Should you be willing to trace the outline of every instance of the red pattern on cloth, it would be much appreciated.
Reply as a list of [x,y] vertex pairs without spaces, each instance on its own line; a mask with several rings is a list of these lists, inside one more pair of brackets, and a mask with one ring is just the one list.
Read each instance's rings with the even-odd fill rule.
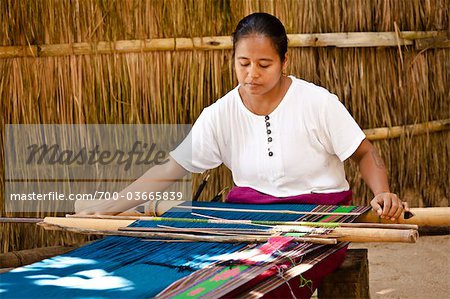
[[293,240],[293,238],[291,237],[276,236],[271,238],[264,244],[259,248],[259,251],[264,254],[271,254],[274,252],[283,248]]

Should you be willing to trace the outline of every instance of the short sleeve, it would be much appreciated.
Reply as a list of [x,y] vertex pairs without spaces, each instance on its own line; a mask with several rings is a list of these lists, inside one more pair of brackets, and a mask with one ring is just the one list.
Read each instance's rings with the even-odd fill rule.
[[321,121],[323,126],[322,131],[323,139],[322,141],[327,151],[331,154],[336,154],[342,162],[344,161],[352,155],[366,137],[364,133],[345,107],[334,94],[330,94],[323,108],[324,108]]
[[170,156],[179,164],[189,172],[197,173],[201,173],[207,170],[219,166],[222,162],[220,151],[217,140],[217,124],[214,120],[212,106],[204,109],[194,124],[188,135],[176,149],[170,152]]

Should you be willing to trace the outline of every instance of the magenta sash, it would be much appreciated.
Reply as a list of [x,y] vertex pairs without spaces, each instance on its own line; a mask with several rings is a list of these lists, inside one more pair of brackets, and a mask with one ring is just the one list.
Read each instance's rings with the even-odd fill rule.
[[262,193],[249,187],[233,187],[227,197],[226,202],[233,203],[260,204],[292,203],[326,205],[348,205],[352,198],[352,192],[351,190],[339,192],[327,193],[316,193],[296,195],[295,196],[281,197],[281,198]]

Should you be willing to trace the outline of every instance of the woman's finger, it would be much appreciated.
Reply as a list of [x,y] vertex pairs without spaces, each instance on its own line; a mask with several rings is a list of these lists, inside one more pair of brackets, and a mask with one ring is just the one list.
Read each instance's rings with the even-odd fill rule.
[[403,211],[403,205],[401,201],[397,197],[398,202],[399,202],[397,210],[395,214],[391,220],[394,221],[400,217]]
[[370,203],[372,207],[372,209],[379,215],[377,216],[381,216],[382,212],[382,207],[378,201],[377,198],[374,198]]
[[386,197],[390,202],[391,203],[391,207],[390,207],[387,218],[392,219],[390,220],[395,220],[395,218],[394,218],[401,204],[400,200],[398,198],[395,194],[389,193]]
[[391,208],[391,201],[389,197],[385,196],[385,194],[383,194],[383,199],[382,197],[383,203],[383,214],[382,212],[381,218],[389,218],[389,212]]

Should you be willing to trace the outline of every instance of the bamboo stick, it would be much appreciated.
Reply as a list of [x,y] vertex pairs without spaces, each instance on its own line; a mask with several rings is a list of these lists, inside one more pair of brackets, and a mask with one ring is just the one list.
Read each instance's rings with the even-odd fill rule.
[[[338,227],[327,234],[325,231],[321,232],[314,232],[314,229],[307,227],[296,227],[290,226],[286,228],[280,227],[277,226],[266,231],[265,234],[272,235],[282,233],[287,236],[301,236],[298,234],[310,233],[309,237],[315,236],[324,238],[331,237],[343,242],[392,242],[415,243],[418,237],[418,232],[414,230],[380,229],[376,228],[358,228]],[[182,228],[175,228],[179,232],[190,233],[219,234],[221,233],[226,234],[230,233],[254,235],[256,234],[260,235],[263,233],[259,231],[254,232],[251,230],[234,231],[229,229],[204,230],[201,228],[190,229]],[[119,228],[119,231],[130,231],[153,232],[163,232],[165,231],[158,228],[125,227],[123,228]],[[170,230],[164,230],[167,232]]]
[[[157,51],[212,50],[228,50],[232,48],[232,42],[230,36],[213,36],[211,37],[173,38],[161,38],[138,40],[127,40],[91,42],[93,43],[84,42],[65,44],[28,45],[24,46],[4,46],[0,47],[0,58],[33,57],[45,57],[79,55],[108,54]],[[400,33],[400,38],[398,38],[395,32],[358,32],[336,33],[294,34],[288,34],[289,42],[289,47],[376,47],[396,47],[399,45],[413,45],[415,40],[425,38],[431,38],[444,35],[446,31],[406,31]]]
[[418,229],[418,225],[412,224],[405,224],[387,223],[383,224],[379,223],[347,223],[325,222],[314,222],[292,221],[262,221],[240,220],[225,220],[203,219],[174,218],[146,216],[127,216],[95,215],[76,215],[66,215],[67,218],[90,219],[110,219],[131,220],[154,221],[164,221],[187,222],[198,222],[216,224],[222,224],[226,223],[233,224],[246,224],[269,225],[288,225],[299,226],[322,227],[342,227],[365,228],[380,228],[403,229]]
[[411,243],[415,243],[418,238],[418,234],[417,230],[408,230],[386,229],[362,228],[345,228],[337,228],[330,232],[327,236],[334,238],[341,242],[394,242]]
[[159,226],[157,227],[127,227],[119,228],[119,231],[152,231],[161,232],[174,231],[186,233],[186,232],[191,233],[214,234],[233,234],[237,235],[238,234],[267,235],[271,233],[270,231],[266,230],[259,230],[239,229],[207,228],[185,228],[166,226]]
[[[414,224],[406,224],[390,223],[386,221],[386,223],[369,223],[365,222],[359,223],[332,223],[329,225],[325,224],[325,226],[332,226],[360,228],[376,228],[399,229],[419,229],[418,225]],[[67,215],[67,218],[99,219],[120,220],[125,220],[123,221],[132,220],[153,220],[153,217],[141,216],[121,216],[99,215],[87,215],[83,216],[77,215]],[[43,222],[45,218],[16,218],[0,217],[0,223],[36,223]],[[300,225],[309,226],[322,226],[317,222],[282,222],[291,225],[302,226]]]
[[450,46],[450,39],[444,36],[440,36],[438,37],[428,38],[421,40],[416,40],[415,43],[415,49],[417,50],[421,50],[433,48],[449,48]]
[[[378,223],[387,224],[410,224],[420,226],[450,226],[450,207],[440,207],[438,208],[428,207],[426,208],[410,208],[410,210],[414,216],[409,219],[404,219],[402,215],[395,223],[389,220],[381,219],[375,212],[371,211],[361,215],[356,219],[354,223],[342,223],[341,226],[356,226],[360,223],[370,223],[374,224]],[[161,215],[171,209],[183,203],[184,201],[171,202],[167,201],[158,203],[156,207],[156,211],[157,215]],[[404,228],[417,229],[414,227],[406,227]],[[156,202],[151,202],[148,204],[156,204]],[[398,229],[401,227],[395,227]]]
[[450,128],[450,119],[442,119],[444,120],[439,120],[423,123],[411,125],[390,127],[369,129],[363,130],[368,140],[375,140],[390,139],[399,137],[407,134],[412,135],[417,135],[440,131],[449,130]]
[[[327,238],[334,238],[339,241],[362,242],[398,242],[413,243],[417,240],[418,236],[417,230],[380,229],[378,228],[362,228],[340,227],[336,227],[332,232],[327,235],[319,235],[320,237]],[[112,232],[119,232],[117,235],[121,235],[119,231],[123,227],[119,226],[119,227],[112,225],[105,228],[104,224],[102,224],[103,220],[70,218],[66,218],[54,219],[57,217],[47,217],[45,221],[38,224],[47,229],[58,229],[62,228],[66,231],[70,231],[78,233],[87,234],[112,235]],[[152,231],[147,233],[152,233],[154,237],[162,237],[167,233],[156,232]],[[299,237],[297,232],[285,234],[289,236]],[[86,225],[86,220],[90,220],[89,225]],[[168,233],[166,238],[171,238],[170,233]],[[137,233],[134,237],[141,237]],[[198,220],[210,221],[211,220],[197,219]],[[96,227],[96,222],[101,225]],[[118,222],[127,220],[115,220]],[[193,220],[191,219],[186,219],[186,221]],[[130,234],[129,236],[134,236]]]
[[45,219],[41,218],[33,218],[25,217],[21,218],[13,217],[0,217],[0,223],[38,223],[43,221]]
[[76,218],[76,219],[71,218],[59,217],[45,217],[43,223],[46,223],[54,225],[58,225],[66,227],[77,227],[81,229],[111,230],[117,230],[121,227],[126,227],[136,221],[132,219],[101,219],[99,222],[99,219],[80,219]]
[[[72,227],[67,227],[43,222],[37,224],[48,230],[60,230],[82,234],[95,235],[116,236],[120,236],[144,238],[153,238],[155,237],[171,239],[188,240],[199,242],[235,243],[263,243],[268,241],[272,236],[203,236],[188,234],[160,232],[125,231],[111,230],[102,230]],[[309,237],[297,237],[293,236],[293,241],[300,242],[306,242],[318,244],[332,245],[338,242],[334,239]]]
[[346,213],[336,212],[313,212],[303,211],[281,210],[269,210],[255,209],[233,208],[210,207],[188,206],[177,206],[176,209],[197,210],[222,211],[227,212],[235,212],[258,213],[272,213],[283,214],[306,215],[335,215],[344,216],[348,215],[353,216],[359,215],[361,213],[356,213],[350,212]]
[[[433,207],[431,208],[411,208],[410,210],[414,215],[413,217],[408,219],[404,219],[403,214],[396,222],[400,224],[415,224],[419,226],[450,226],[450,207]],[[371,222],[388,223],[392,223],[392,221],[385,219],[381,219],[376,212],[370,211],[358,217],[355,221],[360,222]]]
[[58,222],[77,223],[77,221],[84,221],[88,224],[92,222],[95,226],[95,221],[103,221],[107,220],[120,222],[121,221],[143,220],[144,221],[164,221],[171,222],[194,223],[217,224],[235,224],[250,225],[254,224],[270,226],[281,225],[288,225],[335,228],[341,225],[345,225],[344,223],[324,222],[302,222],[258,220],[238,220],[222,219],[218,220],[214,219],[185,218],[165,217],[147,217],[125,216],[119,216],[87,215],[89,216],[81,215],[67,215],[67,218],[51,217],[46,217],[43,221],[49,223]]

